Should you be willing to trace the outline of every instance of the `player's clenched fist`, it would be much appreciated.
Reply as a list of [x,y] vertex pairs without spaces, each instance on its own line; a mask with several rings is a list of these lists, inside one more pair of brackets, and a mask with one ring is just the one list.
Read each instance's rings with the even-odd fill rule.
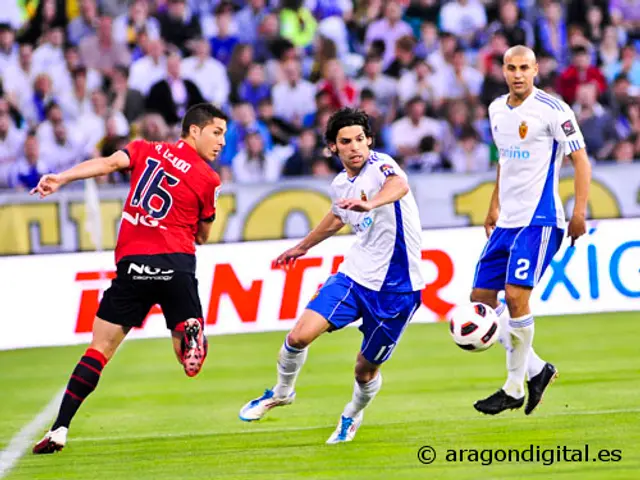
[[61,176],[57,174],[48,174],[43,176],[42,176],[37,186],[30,191],[30,194],[33,195],[37,193],[40,194],[40,199],[45,197],[56,192],[63,184]]

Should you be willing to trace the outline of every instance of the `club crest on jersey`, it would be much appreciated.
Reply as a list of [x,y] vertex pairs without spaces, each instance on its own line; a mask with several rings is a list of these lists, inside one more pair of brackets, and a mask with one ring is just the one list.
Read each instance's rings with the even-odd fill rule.
[[360,196],[361,200],[366,202],[368,199],[366,194],[363,189],[362,191],[361,189],[361,194]]
[[526,137],[528,130],[528,126],[525,121],[522,121],[520,125],[519,126],[519,135],[521,139],[524,139]]

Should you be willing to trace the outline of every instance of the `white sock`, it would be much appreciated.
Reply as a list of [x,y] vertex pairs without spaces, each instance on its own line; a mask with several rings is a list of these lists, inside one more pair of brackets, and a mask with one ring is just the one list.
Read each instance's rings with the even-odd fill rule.
[[367,383],[362,384],[357,381],[354,382],[354,387],[352,399],[346,406],[342,414],[343,416],[353,418],[361,412],[375,397],[381,388],[382,384],[382,376],[379,371],[375,378]]
[[286,339],[282,346],[279,353],[277,365],[278,375],[278,381],[276,385],[273,389],[275,397],[281,398],[290,395],[294,389],[297,376],[302,367],[305,362],[308,355],[308,348],[300,349],[292,347],[288,344],[288,339]]
[[[501,303],[495,310],[499,318],[500,330],[499,341],[507,351],[507,357],[512,348],[511,341],[511,330],[509,323],[510,318],[508,309],[505,304]],[[531,346],[529,353],[527,364],[527,376],[529,380],[541,372],[546,362],[539,357]]]
[[511,349],[507,351],[507,361],[508,377],[503,389],[507,394],[515,398],[520,398],[524,396],[524,381],[527,370],[528,360],[534,334],[534,322],[533,315],[529,314],[524,316],[512,319],[509,322],[511,342]]

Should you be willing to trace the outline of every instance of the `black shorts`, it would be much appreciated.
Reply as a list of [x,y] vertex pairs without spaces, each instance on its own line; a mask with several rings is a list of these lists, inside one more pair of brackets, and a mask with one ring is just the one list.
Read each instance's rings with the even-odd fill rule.
[[136,262],[122,261],[117,264],[117,274],[110,287],[105,292],[98,308],[97,316],[105,321],[127,327],[140,327],[153,306],[159,304],[165,317],[167,328],[172,330],[180,323],[190,318],[202,319],[202,308],[198,293],[198,283],[195,275],[191,273],[154,267]]

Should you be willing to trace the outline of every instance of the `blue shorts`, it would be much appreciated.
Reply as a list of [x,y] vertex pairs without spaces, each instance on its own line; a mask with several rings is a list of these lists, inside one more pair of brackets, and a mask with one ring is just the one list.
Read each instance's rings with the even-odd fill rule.
[[483,251],[477,264],[473,287],[500,291],[505,289],[505,285],[509,284],[530,287],[535,287],[546,270],[551,260],[559,248],[563,240],[564,230],[553,226],[529,226],[516,228],[496,228],[492,233]]
[[413,315],[421,303],[421,291],[404,293],[394,292],[379,292],[363,287],[344,274],[338,273],[328,278],[314,299],[310,301],[307,307],[323,316],[332,326],[333,330],[340,329],[362,318],[363,322],[359,328],[364,336],[360,351],[368,361],[374,364],[381,364],[390,358],[392,352]]

